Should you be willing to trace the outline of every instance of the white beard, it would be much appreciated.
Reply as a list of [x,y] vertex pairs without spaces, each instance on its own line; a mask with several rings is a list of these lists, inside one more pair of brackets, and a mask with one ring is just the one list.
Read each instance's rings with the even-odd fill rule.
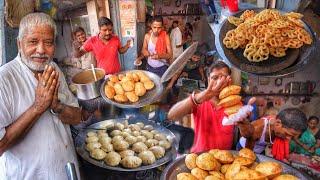
[[50,58],[45,62],[41,63],[35,62],[31,60],[31,58],[28,59],[24,54],[22,51],[20,51],[21,59],[24,64],[33,71],[35,71],[39,72],[44,70],[46,65],[49,65],[52,59]]

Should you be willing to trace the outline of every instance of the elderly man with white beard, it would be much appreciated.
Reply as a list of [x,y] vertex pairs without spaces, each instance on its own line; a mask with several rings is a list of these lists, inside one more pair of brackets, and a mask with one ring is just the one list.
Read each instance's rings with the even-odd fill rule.
[[83,111],[78,106],[77,100],[69,90],[65,80],[60,70],[52,60],[55,49],[55,39],[57,32],[55,23],[49,16],[43,13],[33,13],[24,17],[21,21],[17,42],[19,50],[17,57],[0,68],[0,180],[19,180],[23,179],[27,180],[48,179],[57,180],[68,179],[64,168],[67,162],[75,163],[79,178],[78,164],[69,125],[77,124],[88,117],[88,112]]

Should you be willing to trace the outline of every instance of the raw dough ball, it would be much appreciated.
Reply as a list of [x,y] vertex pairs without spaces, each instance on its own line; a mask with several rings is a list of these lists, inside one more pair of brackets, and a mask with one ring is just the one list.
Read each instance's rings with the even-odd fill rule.
[[115,129],[118,130],[122,131],[124,129],[124,125],[123,124],[118,122],[118,123],[115,124]]
[[153,130],[153,126],[151,125],[146,125],[146,127],[145,125],[143,129],[149,131]]
[[94,149],[99,149],[101,146],[102,145],[98,142],[91,142],[93,143],[88,143],[86,146],[86,150],[91,151]]
[[158,145],[159,142],[157,140],[153,139],[148,139],[145,143],[148,147],[148,148]]
[[122,131],[125,132],[126,132],[130,134],[132,133],[131,129],[127,128]]
[[127,129],[129,125],[128,120],[125,120],[123,123],[125,128]]
[[149,131],[154,134],[154,135],[160,133],[156,130],[151,130],[153,131]]
[[171,148],[171,143],[169,141],[165,140],[164,141],[162,140],[160,141],[159,142],[159,146],[161,146],[165,148],[167,150]]
[[150,132],[146,130],[141,130],[141,135],[145,136],[147,139],[153,139],[153,134]]
[[141,129],[139,125],[135,124],[130,124],[129,127],[132,131],[140,131]]
[[193,169],[197,167],[196,163],[196,159],[198,156],[197,154],[193,153],[192,154],[188,154],[185,159],[185,163],[188,169],[192,170]]
[[136,125],[137,125],[142,129],[144,127],[144,123],[140,122],[137,122]]
[[122,137],[124,138],[128,138],[126,137],[131,136],[131,134],[127,132],[122,132]]
[[167,140],[166,136],[163,134],[158,133],[160,134],[156,134],[154,135],[154,139],[155,139],[159,141],[163,140]]
[[115,166],[119,165],[119,164],[121,160],[121,156],[116,152],[112,151],[113,152],[109,152],[104,159],[105,163],[110,166]]
[[107,144],[102,144],[101,149],[106,152],[110,152],[113,151],[113,145],[109,143],[105,143]]
[[87,133],[87,137],[97,136],[97,135],[94,131],[90,131]]
[[147,138],[144,136],[137,136],[137,142],[144,142],[142,143],[146,142]]
[[131,145],[137,142],[137,138],[134,136],[129,136],[124,139],[130,144],[128,145]]
[[148,151],[144,151],[140,153],[138,154],[140,155],[138,155],[144,165],[148,165],[153,164],[156,160],[155,156],[154,155],[152,152],[147,150]]
[[127,142],[123,140],[122,141],[118,141],[113,144],[113,148],[117,151],[121,151],[125,150],[129,148],[129,146],[128,142]]
[[103,150],[99,149],[94,149],[90,152],[90,156],[95,159],[99,160],[103,160],[101,159],[105,158],[106,154]]
[[125,150],[120,152],[119,153],[122,159],[128,156],[134,156],[135,152],[134,154],[134,151],[127,149],[129,150]]
[[119,130],[114,130],[110,133],[111,137],[122,135],[121,134],[123,133]]
[[159,146],[154,146],[148,149],[152,152],[153,152],[153,153],[157,159],[158,159],[162,158],[165,154],[165,149],[163,147]]
[[125,158],[120,161],[122,162],[120,162],[123,167],[133,169],[131,168],[136,168],[140,166],[141,166],[142,162],[142,161],[139,157],[133,156],[129,156],[125,157]]
[[112,139],[109,137],[104,137],[106,136],[99,138],[99,142],[102,144],[106,144],[111,143]]
[[111,143],[114,144],[117,142],[122,141],[125,139],[121,136],[115,136],[114,138],[113,136]]
[[140,132],[138,131],[134,131],[133,130],[132,135],[136,137],[139,136],[140,136]]
[[133,143],[132,150],[135,151],[137,153],[139,153],[148,149],[146,145],[142,142],[138,142],[134,144]]
[[87,137],[86,140],[87,143],[98,142],[99,138],[96,136],[89,136],[91,137]]
[[109,137],[107,133],[102,133],[98,134],[98,136],[99,140],[103,138],[105,138]]

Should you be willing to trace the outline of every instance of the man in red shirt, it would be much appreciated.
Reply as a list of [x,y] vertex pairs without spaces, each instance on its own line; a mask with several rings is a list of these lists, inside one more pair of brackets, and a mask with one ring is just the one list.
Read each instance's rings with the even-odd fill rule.
[[194,142],[191,152],[199,152],[206,151],[212,149],[224,149],[228,150],[231,149],[233,140],[233,126],[222,126],[222,120],[224,116],[224,108],[217,106],[219,93],[226,86],[231,84],[231,76],[230,78],[231,71],[225,63],[221,61],[216,61],[211,67],[211,72],[208,79],[209,83],[207,89],[201,92],[196,94],[194,93],[189,97],[179,102],[173,106],[170,110],[168,114],[168,119],[173,120],[177,120],[188,114],[192,113],[194,121],[194,129],[195,133]]
[[129,49],[131,40],[128,40],[126,45],[122,47],[119,38],[113,34],[113,23],[109,18],[105,17],[101,17],[98,21],[99,29],[99,34],[90,38],[85,42],[83,46],[77,49],[75,55],[77,57],[81,57],[84,53],[92,51],[97,61],[97,67],[105,70],[106,74],[112,74],[116,73],[120,71],[120,63],[118,57],[118,52],[122,54],[126,52]]

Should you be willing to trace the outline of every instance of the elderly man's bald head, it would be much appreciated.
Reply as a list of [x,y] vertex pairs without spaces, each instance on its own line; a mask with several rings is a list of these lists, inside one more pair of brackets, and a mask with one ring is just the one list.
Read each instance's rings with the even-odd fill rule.
[[49,15],[42,13],[33,13],[27,15],[21,20],[19,29],[18,42],[19,51],[22,62],[32,70],[38,72],[43,71],[46,65],[49,64],[53,57],[55,48],[55,39],[57,32],[56,26],[53,20]]

